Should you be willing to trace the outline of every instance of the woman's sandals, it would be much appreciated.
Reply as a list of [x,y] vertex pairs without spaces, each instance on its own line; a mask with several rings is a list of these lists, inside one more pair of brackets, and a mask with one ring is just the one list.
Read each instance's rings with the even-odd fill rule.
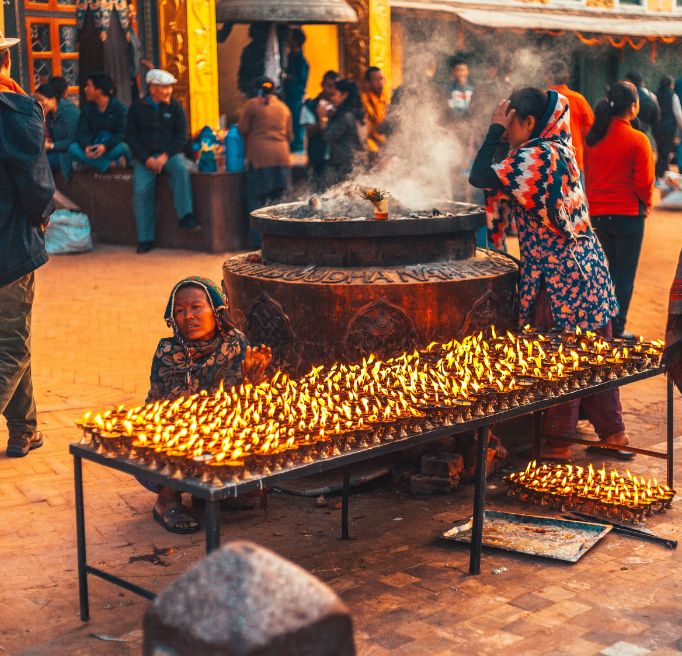
[[154,520],[169,532],[179,534],[188,534],[197,532],[201,529],[199,523],[193,515],[181,504],[177,504],[161,514],[155,507],[152,512]]

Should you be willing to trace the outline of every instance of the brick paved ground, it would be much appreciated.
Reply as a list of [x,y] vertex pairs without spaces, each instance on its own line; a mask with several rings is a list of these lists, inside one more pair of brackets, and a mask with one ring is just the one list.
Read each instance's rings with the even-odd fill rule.
[[[280,552],[326,580],[353,609],[359,653],[365,656],[391,654],[585,654],[625,655],[682,653],[682,552],[612,535],[578,563],[572,566],[495,552],[484,553],[482,575],[476,579],[466,576],[467,551],[436,540],[451,519],[466,515],[471,503],[470,487],[444,497],[412,498],[384,485],[353,495],[351,509],[353,541],[338,540],[340,510],[314,508],[310,500],[271,494],[267,511],[223,514],[223,539],[246,537]],[[91,580],[92,621],[85,626],[78,620],[71,462],[66,447],[75,435],[72,421],[87,408],[142,399],[146,390],[149,361],[158,338],[166,333],[162,315],[170,285],[185,274],[202,274],[218,279],[223,257],[165,251],[140,257],[123,248],[103,247],[88,255],[55,258],[39,272],[34,324],[34,368],[41,427],[47,435],[45,446],[21,461],[0,458],[0,495],[4,508],[0,537],[3,584],[0,588],[0,654],[138,654],[141,617],[147,602],[98,580]],[[158,590],[203,555],[202,538],[173,536],[161,530],[150,518],[152,496],[127,476],[85,464],[89,560]],[[629,326],[636,332],[658,337],[663,331],[666,298],[680,244],[682,215],[656,213],[650,218]],[[637,384],[623,393],[629,430],[638,443],[651,446],[664,440],[664,385],[657,379]],[[676,509],[650,523],[658,532],[680,538],[680,509]],[[491,481],[489,503],[493,507],[510,507],[499,481]],[[662,463],[639,458],[633,468],[662,474]],[[677,425],[682,427],[682,405],[678,404]],[[682,438],[675,440],[680,463]]]

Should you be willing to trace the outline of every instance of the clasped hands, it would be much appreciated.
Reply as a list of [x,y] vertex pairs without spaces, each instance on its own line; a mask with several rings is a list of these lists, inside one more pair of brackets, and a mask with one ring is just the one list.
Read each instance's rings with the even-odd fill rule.
[[145,163],[146,167],[155,174],[160,174],[168,161],[169,157],[166,153],[162,153],[162,154],[155,156],[148,157]]

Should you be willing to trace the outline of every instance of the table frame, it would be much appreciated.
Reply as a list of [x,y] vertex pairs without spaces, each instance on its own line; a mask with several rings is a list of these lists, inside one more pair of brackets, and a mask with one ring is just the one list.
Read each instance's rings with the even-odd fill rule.
[[[74,460],[74,474],[80,616],[83,621],[89,621],[88,575],[93,575],[152,601],[157,594],[87,563],[82,461],[86,460],[159,483],[204,499],[206,503],[205,518],[206,550],[208,554],[220,547],[220,500],[255,490],[261,490],[286,480],[343,468],[341,539],[349,539],[349,515],[350,465],[362,461],[426,444],[444,438],[471,431],[477,431],[475,487],[469,573],[475,575],[480,573],[486,486],[486,460],[491,425],[533,413],[533,451],[536,458],[541,458],[541,414],[543,410],[561,403],[616,388],[665,373],[664,367],[657,367],[574,391],[449,426],[443,426],[391,442],[365,448],[234,484],[218,487],[203,483],[197,479],[177,479],[146,467],[130,459],[109,456],[98,452],[88,445],[73,443],[69,448]],[[632,447],[627,450],[647,456],[665,459],[667,463],[667,484],[673,488],[673,411],[674,393],[672,379],[667,375],[667,448],[665,453]],[[569,442],[609,448],[602,443],[566,437]]]

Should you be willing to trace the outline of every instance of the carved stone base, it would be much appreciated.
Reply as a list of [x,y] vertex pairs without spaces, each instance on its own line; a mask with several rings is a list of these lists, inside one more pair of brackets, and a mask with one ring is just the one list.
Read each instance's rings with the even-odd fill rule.
[[232,257],[224,263],[224,285],[242,328],[252,343],[266,343],[273,348],[275,365],[295,376],[305,373],[311,366],[339,361],[356,361],[371,353],[387,357],[436,341],[447,341],[454,337],[460,337],[493,323],[502,330],[514,326],[516,321],[516,265],[503,255],[479,253],[467,259],[407,266],[381,267],[308,267],[256,261],[258,253]]

